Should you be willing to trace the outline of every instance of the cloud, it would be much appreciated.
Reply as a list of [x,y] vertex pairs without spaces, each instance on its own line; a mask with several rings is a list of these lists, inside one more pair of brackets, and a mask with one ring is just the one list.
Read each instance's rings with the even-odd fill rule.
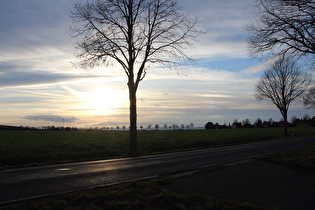
[[121,122],[107,121],[108,122],[103,122],[91,125],[92,126],[100,127],[115,126],[121,126],[123,125],[128,126],[129,124],[129,122]]
[[22,1],[16,1],[4,0],[0,2],[0,25],[2,29],[0,33],[2,41],[8,41],[1,44],[8,46],[15,46],[21,48],[34,45],[35,46],[41,45],[45,43],[49,40],[49,44],[61,41],[59,38],[65,35],[59,32],[69,31],[68,27],[70,20],[69,16],[74,2],[61,0],[49,1],[36,0]]
[[68,122],[72,123],[80,119],[76,117],[67,116],[55,115],[27,115],[29,116],[25,116],[24,119],[37,121],[41,121],[58,122]]
[[269,61],[266,61],[262,63],[252,66],[244,70],[242,70],[243,73],[254,74],[259,73],[263,71],[269,67],[272,62],[272,60],[267,60]]
[[189,54],[192,54],[197,57],[211,57],[224,56],[238,58],[248,57],[248,53],[246,41],[246,31],[244,30],[244,26],[250,23],[253,18],[253,14],[251,11],[255,2],[254,0],[244,0],[240,1],[230,0],[217,0],[205,1],[199,0],[195,1],[185,0],[179,3],[183,5],[185,10],[189,10],[190,14],[199,18],[199,27],[207,33],[197,38],[201,41],[195,45],[195,49],[190,51]]
[[[112,76],[105,76],[86,74],[68,74],[56,73],[45,71],[20,71],[14,72],[2,72],[1,76],[0,77],[0,88],[7,87],[14,87],[29,86],[46,85],[46,86],[55,84],[66,83],[76,82],[84,80],[87,81],[90,79],[100,79],[109,78]],[[0,74],[1,72],[1,64],[0,66]]]

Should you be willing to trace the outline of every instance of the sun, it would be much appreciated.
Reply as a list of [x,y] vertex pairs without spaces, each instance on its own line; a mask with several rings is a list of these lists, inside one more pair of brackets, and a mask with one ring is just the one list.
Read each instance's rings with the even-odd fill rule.
[[117,113],[121,108],[126,107],[126,96],[123,91],[114,89],[106,89],[100,88],[98,89],[94,89],[88,92],[80,92],[80,99],[82,100],[82,104],[80,108],[83,109],[91,114],[100,115],[107,115]]

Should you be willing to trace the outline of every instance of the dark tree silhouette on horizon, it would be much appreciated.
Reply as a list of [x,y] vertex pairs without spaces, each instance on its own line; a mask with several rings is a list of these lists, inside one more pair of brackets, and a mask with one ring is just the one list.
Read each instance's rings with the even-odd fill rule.
[[284,133],[287,137],[288,134],[287,129],[287,115],[291,102],[303,96],[303,94],[307,89],[311,82],[311,76],[303,71],[303,69],[299,66],[294,61],[289,58],[283,57],[281,56],[275,61],[269,69],[265,70],[261,78],[256,85],[255,92],[255,97],[259,100],[265,100],[270,102],[274,104],[280,111],[284,121]]
[[128,79],[127,85],[129,90],[130,130],[129,140],[130,144],[130,154],[133,156],[137,155],[137,91],[140,83],[145,77],[150,64],[170,66],[175,66],[180,59],[190,59],[184,52],[185,47],[190,46],[195,39],[197,20],[190,18],[180,10],[177,1],[173,0],[96,0],[92,2],[84,4],[75,4],[74,11],[70,14],[76,27],[72,28],[74,33],[74,37],[78,38],[77,45],[78,52],[76,56],[80,61],[76,64],[84,69],[90,69],[103,63],[106,65],[113,61],[119,64],[126,75]]

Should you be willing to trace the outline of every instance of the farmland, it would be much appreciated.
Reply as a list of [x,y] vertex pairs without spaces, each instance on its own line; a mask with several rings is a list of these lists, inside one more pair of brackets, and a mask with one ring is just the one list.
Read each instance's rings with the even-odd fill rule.
[[[81,161],[107,159],[112,158],[128,156],[128,132],[124,131],[30,131],[12,131],[2,130],[0,133],[0,169],[24,166],[29,166]],[[139,153],[143,155],[193,149],[245,143],[281,139],[283,138],[283,128],[262,128],[260,129],[237,129],[215,130],[181,130],[159,131],[139,131],[138,138],[138,143]],[[301,136],[306,135],[315,135],[315,130],[312,126],[305,128],[294,128],[295,135]]]

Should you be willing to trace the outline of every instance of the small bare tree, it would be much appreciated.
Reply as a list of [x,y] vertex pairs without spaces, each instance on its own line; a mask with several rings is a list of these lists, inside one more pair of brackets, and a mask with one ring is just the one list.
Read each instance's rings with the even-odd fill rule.
[[134,156],[137,152],[137,99],[136,95],[140,82],[145,78],[149,64],[176,65],[178,59],[188,58],[183,50],[185,46],[189,46],[194,40],[194,35],[198,32],[195,28],[196,23],[196,19],[189,18],[186,14],[182,13],[176,1],[177,0],[96,0],[92,3],[86,3],[86,5],[76,4],[71,16],[77,27],[73,28],[74,36],[80,38],[77,44],[78,54],[75,56],[80,59],[79,66],[85,69],[93,68],[103,62],[107,64],[112,61],[118,63],[127,76],[128,80],[129,97],[130,105],[130,154]]
[[291,102],[303,96],[303,94],[307,89],[311,82],[311,76],[304,72],[301,67],[296,64],[296,62],[287,58],[281,56],[272,64],[271,68],[264,71],[264,73],[259,81],[256,85],[255,93],[255,97],[259,100],[266,100],[272,102],[279,110],[284,120],[285,128],[283,133],[287,136],[287,115],[289,107]]
[[257,0],[257,13],[259,17],[258,22],[247,27],[250,34],[248,42],[251,52],[254,56],[272,52],[276,55],[287,55],[301,57],[308,57],[314,65],[315,45],[315,0]]
[[164,126],[165,130],[166,130],[168,126],[167,127],[167,123],[165,123]]

